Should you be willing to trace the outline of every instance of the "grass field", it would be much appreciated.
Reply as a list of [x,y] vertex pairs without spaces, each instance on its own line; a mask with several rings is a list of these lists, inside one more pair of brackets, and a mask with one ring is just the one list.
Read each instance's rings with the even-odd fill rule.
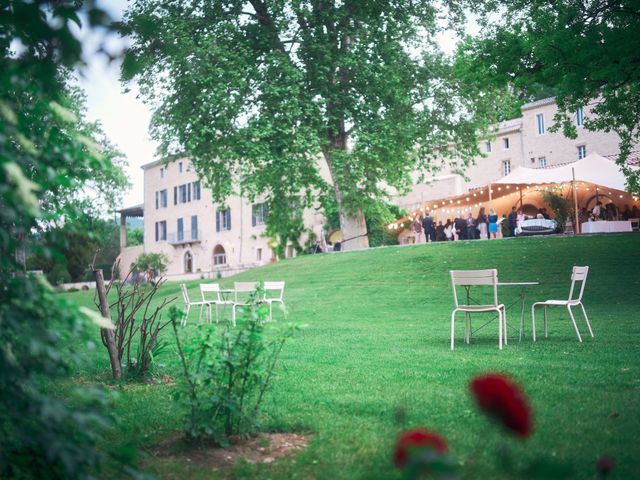
[[[573,478],[594,478],[595,462],[604,453],[615,459],[614,479],[640,478],[640,311],[640,234],[604,236],[527,238],[484,242],[462,242],[385,248],[329,255],[305,256],[273,264],[221,281],[228,286],[235,280],[286,280],[285,297],[292,321],[308,325],[284,351],[275,381],[265,405],[263,422],[267,430],[312,433],[311,445],[299,455],[267,465],[238,464],[233,473],[236,478],[319,478],[342,479],[400,478],[391,461],[391,452],[399,427],[393,422],[396,408],[407,409],[407,426],[424,426],[444,434],[462,469],[462,478],[504,478],[496,460],[496,447],[505,437],[476,410],[467,390],[471,376],[492,370],[508,373],[525,389],[534,410],[534,434],[525,441],[510,441],[519,466],[543,457],[570,466]],[[495,322],[478,332],[470,345],[463,344],[463,321],[458,322],[456,351],[448,349],[452,298],[448,274],[449,269],[498,268],[501,281],[540,281],[540,285],[530,290],[529,301],[567,296],[572,265],[591,266],[584,300],[596,338],[590,338],[583,322],[579,324],[585,343],[579,343],[564,309],[550,310],[549,339],[544,338],[540,321],[537,342],[532,344],[530,312],[526,310],[526,339],[520,344],[517,339],[518,315],[510,310],[509,345],[499,352]],[[142,449],[181,427],[182,415],[171,400],[172,386],[131,385],[121,392],[115,412],[121,421],[108,441],[114,445],[134,443]],[[215,473],[189,465],[155,461],[149,469],[162,478],[217,478]],[[79,382],[109,379],[107,355],[100,345],[96,351],[87,351],[88,366],[76,376]],[[178,375],[174,355],[166,354],[157,373]],[[63,295],[80,304],[90,305],[93,297],[85,291]],[[516,298],[518,290],[501,289],[500,300],[508,303]],[[159,293],[177,297],[178,283],[170,283]],[[197,322],[197,312],[191,312],[190,329]],[[191,282],[191,295],[196,296],[198,282]]]

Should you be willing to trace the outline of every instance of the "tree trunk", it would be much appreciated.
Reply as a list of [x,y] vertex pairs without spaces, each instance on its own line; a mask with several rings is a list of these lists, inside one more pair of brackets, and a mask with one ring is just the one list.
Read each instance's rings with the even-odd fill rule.
[[364,215],[360,207],[354,212],[350,214],[347,213],[342,197],[339,186],[334,185],[334,189],[336,193],[336,201],[338,205],[340,221],[340,226],[342,234],[341,250],[352,250],[367,249],[369,246],[367,229]]
[[[325,149],[323,154],[332,178],[335,195],[335,199],[338,207],[340,223],[340,227],[342,235],[341,250],[352,250],[367,249],[369,246],[368,235],[364,213],[360,207],[350,211],[345,204],[340,185],[339,186],[335,180],[331,158],[331,150]],[[334,147],[338,146],[342,149],[346,150],[346,134],[341,141],[337,142],[333,139],[332,143]]]
[[[110,362],[114,378],[119,379],[122,377],[122,370],[116,347],[114,332],[112,329],[101,329],[101,336],[109,354]],[[96,281],[96,287],[99,299],[101,313],[104,318],[111,320],[111,318],[102,269],[96,269],[94,273]]]

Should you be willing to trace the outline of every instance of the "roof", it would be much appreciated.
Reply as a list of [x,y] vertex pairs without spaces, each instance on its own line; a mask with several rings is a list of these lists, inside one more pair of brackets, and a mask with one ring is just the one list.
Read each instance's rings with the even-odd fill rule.
[[168,164],[179,159],[186,158],[186,154],[182,153],[183,154],[178,154],[170,155],[164,158],[147,163],[142,165],[140,168],[144,170],[160,165],[164,164]]
[[[631,166],[640,166],[640,150],[635,150],[630,152],[626,160],[626,165]],[[613,154],[609,155],[604,156],[613,161],[617,161],[619,154]]]
[[555,103],[555,97],[550,97],[546,98],[531,102],[523,104],[520,111],[522,111],[542,106],[550,105]]
[[116,211],[119,213],[123,216],[128,217],[143,217],[144,215],[144,204],[140,204],[133,206],[129,207]]
[[611,160],[597,154],[593,153],[582,159],[571,163],[558,166],[554,168],[536,169],[521,167],[514,169],[510,174],[495,182],[495,184],[531,184],[571,182],[575,171],[575,179],[624,191],[626,186],[626,178],[619,167]]

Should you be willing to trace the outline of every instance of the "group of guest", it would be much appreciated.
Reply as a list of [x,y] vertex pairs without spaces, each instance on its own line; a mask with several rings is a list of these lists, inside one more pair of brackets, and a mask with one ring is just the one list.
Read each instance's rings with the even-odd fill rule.
[[[492,207],[487,215],[485,207],[480,207],[478,214],[474,216],[470,211],[467,218],[457,217],[452,220],[448,219],[443,225],[442,221],[436,222],[427,211],[421,221],[417,216],[410,227],[420,241],[423,232],[425,236],[425,242],[482,239],[480,240],[496,239],[502,236],[515,236],[515,230],[519,222],[525,218],[521,211],[513,207],[508,216],[504,215],[501,220]],[[501,228],[501,223],[505,220],[509,228]]]
[[580,216],[589,221],[599,221],[604,220],[608,221],[625,220],[629,220],[635,218],[640,218],[640,210],[636,204],[630,209],[628,205],[624,205],[624,210],[620,211],[616,205],[612,202],[608,203],[607,205],[603,205],[603,203],[598,201],[591,211],[583,210]]

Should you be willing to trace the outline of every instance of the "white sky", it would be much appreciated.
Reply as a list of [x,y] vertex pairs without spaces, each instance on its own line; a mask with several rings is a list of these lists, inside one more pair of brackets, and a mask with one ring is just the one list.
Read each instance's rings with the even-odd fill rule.
[[[100,122],[107,136],[126,156],[129,164],[126,172],[132,187],[124,197],[122,208],[143,203],[143,173],[140,166],[155,159],[156,143],[151,140],[148,131],[152,111],[137,98],[138,88],[134,85],[129,85],[130,92],[126,92],[119,80],[120,62],[108,63],[104,55],[89,55],[87,59],[88,67],[78,82],[87,94],[87,116],[89,120]],[[128,0],[104,0],[100,2],[102,7],[109,11],[114,19],[120,19],[128,4]],[[455,37],[451,34],[443,34],[438,37],[441,48],[448,53],[452,52],[456,42]],[[98,39],[94,37],[85,37],[85,45],[90,52]],[[108,43],[115,51],[122,46],[122,41],[112,37]],[[472,33],[477,33],[478,25],[474,22],[466,29]]]

